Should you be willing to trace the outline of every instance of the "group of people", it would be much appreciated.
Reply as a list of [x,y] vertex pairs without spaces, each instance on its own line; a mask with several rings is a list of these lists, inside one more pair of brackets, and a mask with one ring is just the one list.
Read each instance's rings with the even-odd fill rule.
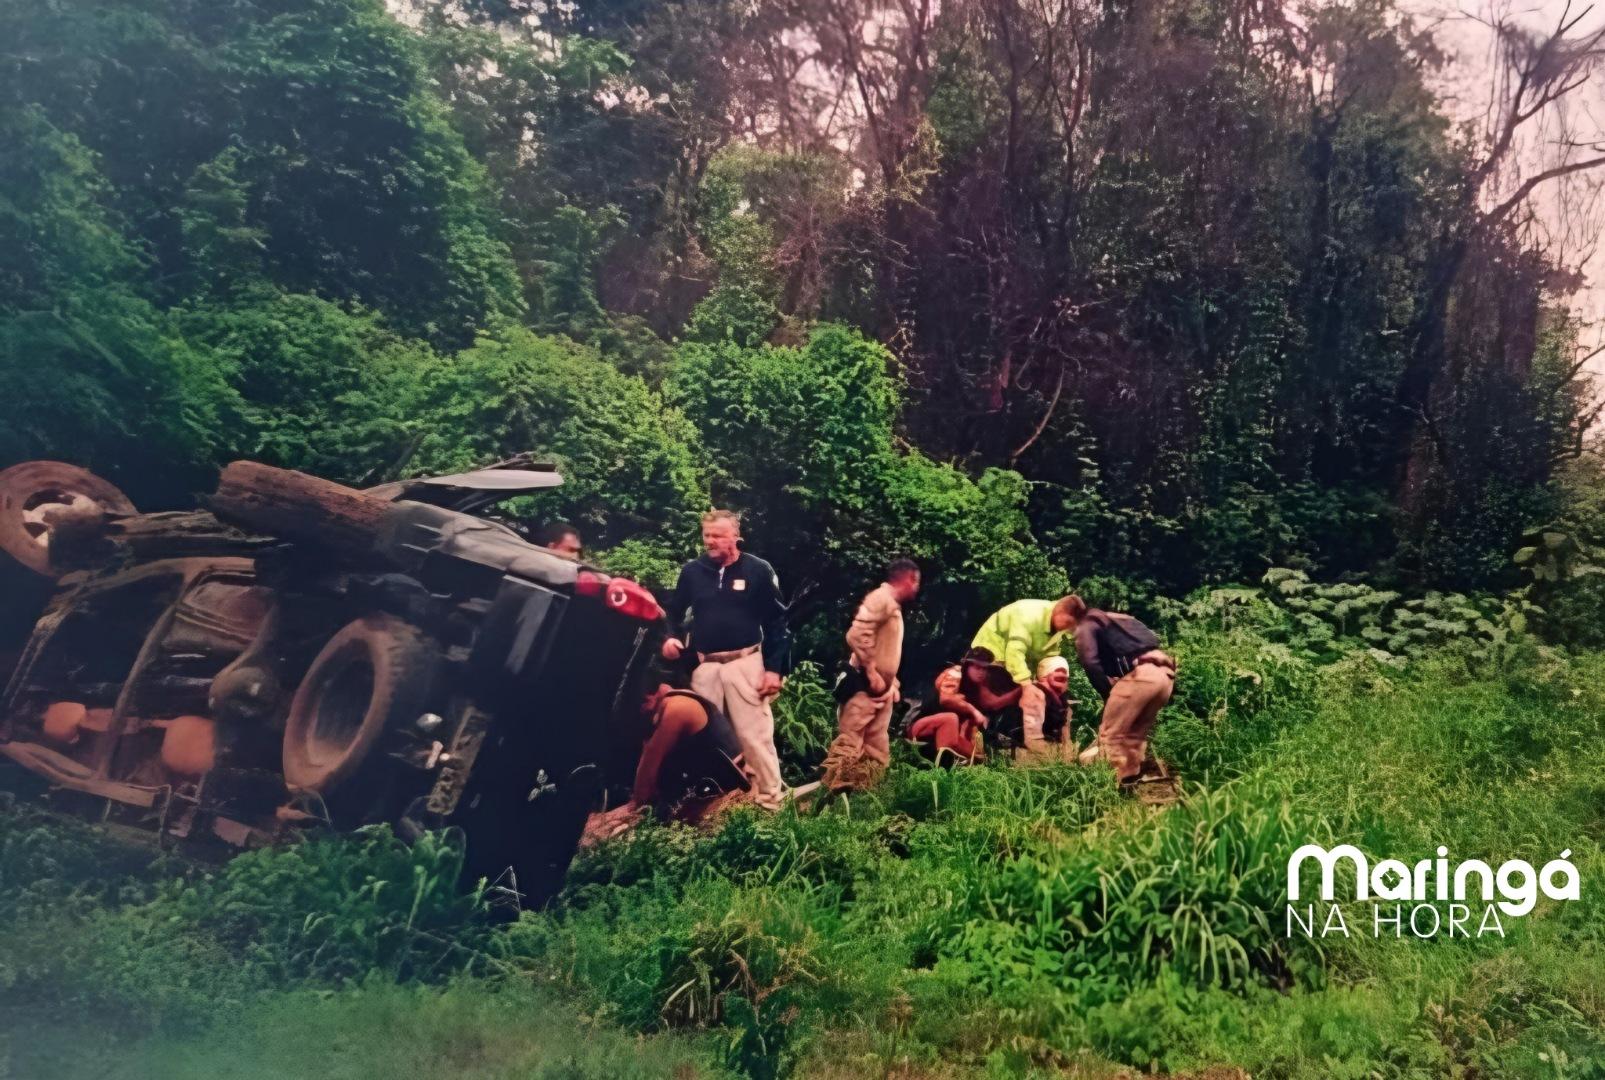
[[[983,731],[1027,760],[1109,761],[1122,787],[1134,786],[1143,775],[1149,737],[1174,689],[1176,664],[1149,628],[1130,615],[1091,608],[1074,594],[1054,600],[1023,599],[997,610],[981,625],[964,656],[941,672],[906,733],[937,760],[974,761],[983,755]],[[897,676],[902,642],[902,607],[919,591],[919,568],[903,559],[889,565],[884,583],[864,598],[846,638],[852,655],[838,690],[840,730],[825,759],[825,784],[836,791],[872,785],[890,760],[890,720],[899,692]],[[1073,643],[1076,657],[1104,705],[1099,731],[1087,749],[1077,752],[1071,728],[1070,662],[1062,653],[1066,643]]]
[[[688,803],[706,807],[736,792],[761,807],[779,809],[787,796],[774,739],[773,702],[791,669],[787,613],[774,567],[741,547],[740,517],[729,510],[713,510],[702,516],[702,555],[684,565],[666,609],[670,633],[662,644],[660,674],[642,708],[653,725],[638,763],[630,801],[592,820],[588,833],[607,836],[654,807]],[[1152,632],[1133,616],[1091,608],[1076,594],[1053,600],[1020,599],[992,614],[975,634],[969,650],[941,673],[905,734],[939,761],[974,762],[989,741],[1009,746],[1021,760],[1110,761],[1123,788],[1136,784],[1143,773],[1149,736],[1173,689],[1176,666]],[[893,714],[902,696],[903,611],[921,590],[920,567],[900,558],[887,565],[883,581],[863,598],[845,635],[848,656],[836,689],[838,732],[823,763],[823,785],[830,790],[862,789],[874,784],[890,762]],[[1105,703],[1096,739],[1078,755],[1071,734],[1070,663],[1061,652],[1072,641],[1076,658]],[[549,539],[579,541],[573,531]]]

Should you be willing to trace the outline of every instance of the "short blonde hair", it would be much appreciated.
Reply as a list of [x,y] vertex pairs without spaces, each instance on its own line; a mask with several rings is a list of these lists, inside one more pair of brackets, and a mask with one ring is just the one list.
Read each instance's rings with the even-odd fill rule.
[[707,511],[701,515],[701,525],[707,525],[719,521],[729,521],[739,532],[741,524],[740,514],[732,510],[715,508]]

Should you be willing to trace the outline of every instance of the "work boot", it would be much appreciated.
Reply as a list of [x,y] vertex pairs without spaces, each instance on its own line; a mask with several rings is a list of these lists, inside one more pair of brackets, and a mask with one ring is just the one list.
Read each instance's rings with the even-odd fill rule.
[[887,767],[871,758],[864,757],[852,762],[838,764],[827,771],[821,782],[822,787],[831,793],[867,790],[879,782]]

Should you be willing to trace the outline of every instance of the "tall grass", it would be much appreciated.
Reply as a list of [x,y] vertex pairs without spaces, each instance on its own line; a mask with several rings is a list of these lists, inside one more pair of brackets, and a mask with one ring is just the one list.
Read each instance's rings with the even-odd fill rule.
[[[1362,656],[1318,668],[1241,630],[1179,633],[1184,670],[1157,744],[1188,777],[1185,803],[1162,812],[1118,799],[1106,768],[986,766],[941,771],[901,758],[876,790],[833,803],[821,813],[733,814],[715,834],[651,825],[581,857],[554,907],[502,928],[487,924],[476,899],[449,888],[456,851],[446,840],[407,848],[380,832],[247,856],[220,870],[147,870],[100,848],[93,832],[0,818],[0,1015],[10,1026],[66,1030],[75,1016],[96,1015],[117,1038],[140,1040],[139,1062],[215,1062],[228,1024],[248,1023],[247,1053],[272,1053],[297,1008],[324,1008],[297,1063],[335,1045],[377,1063],[451,1061],[460,1075],[663,1075],[694,1057],[689,1075],[940,1076],[1238,1068],[1265,1077],[1603,1076],[1605,1057],[1605,657],[1442,655],[1401,668]],[[1583,900],[1543,906],[1494,940],[1287,939],[1281,917],[1286,856],[1307,840],[1346,841],[1409,860],[1445,843],[1458,858],[1547,860],[1569,847],[1583,878]],[[519,1009],[548,1009],[553,994],[600,1057],[563,1035],[556,1058],[492,1031]],[[455,1017],[471,1046],[450,1054],[452,1024],[422,1023],[424,1015]],[[381,1076],[351,1063],[331,1075]]]

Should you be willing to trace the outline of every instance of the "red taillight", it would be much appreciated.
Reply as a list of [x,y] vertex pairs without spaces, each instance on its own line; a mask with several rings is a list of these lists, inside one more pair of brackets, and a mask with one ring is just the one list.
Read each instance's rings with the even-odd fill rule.
[[605,576],[588,571],[580,571],[577,576],[575,590],[577,595],[602,598],[608,607],[625,615],[645,621],[655,621],[663,617],[663,611],[649,591],[641,585],[623,578]]

